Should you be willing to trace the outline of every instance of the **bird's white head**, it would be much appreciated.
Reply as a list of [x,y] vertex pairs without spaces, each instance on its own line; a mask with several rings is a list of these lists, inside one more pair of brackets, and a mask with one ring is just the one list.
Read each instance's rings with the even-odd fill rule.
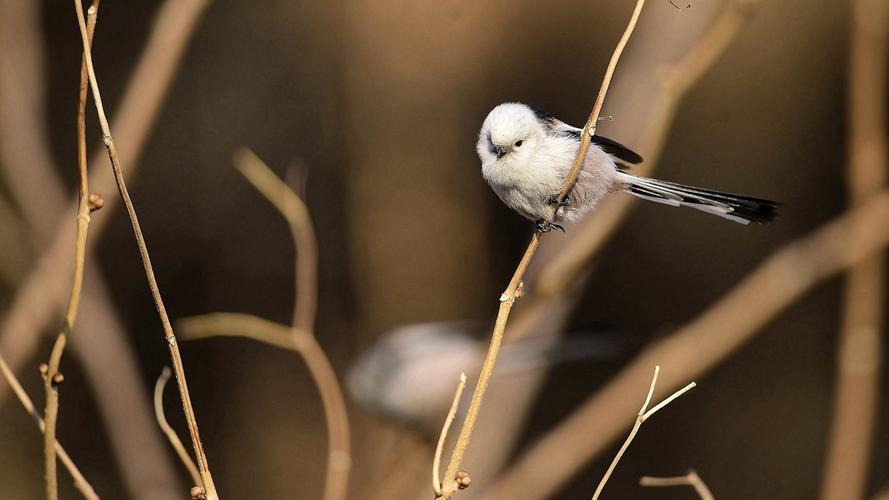
[[521,103],[505,103],[497,106],[487,115],[480,132],[476,150],[485,168],[489,168],[494,166],[505,167],[510,165],[523,164],[532,158],[538,145],[545,135],[545,129],[537,112],[529,106]]

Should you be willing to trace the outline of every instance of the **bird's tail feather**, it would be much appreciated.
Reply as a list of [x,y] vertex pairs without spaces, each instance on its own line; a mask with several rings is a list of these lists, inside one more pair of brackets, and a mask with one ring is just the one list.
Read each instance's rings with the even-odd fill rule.
[[622,172],[626,185],[625,192],[647,200],[674,206],[686,206],[743,224],[751,222],[763,224],[771,222],[776,216],[779,203],[764,199],[716,191],[630,175]]

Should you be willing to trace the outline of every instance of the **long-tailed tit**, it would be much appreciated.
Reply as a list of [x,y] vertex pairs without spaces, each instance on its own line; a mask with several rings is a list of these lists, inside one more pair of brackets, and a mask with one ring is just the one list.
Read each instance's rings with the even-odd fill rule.
[[688,186],[632,175],[626,170],[630,165],[640,163],[642,158],[625,146],[601,136],[593,136],[581,170],[571,191],[553,216],[553,207],[558,201],[557,196],[578,152],[582,130],[567,124],[534,107],[519,103],[504,103],[494,108],[485,119],[477,142],[477,152],[482,162],[483,176],[503,202],[518,213],[537,223],[538,229],[561,228],[561,222],[574,222],[613,192],[622,191],[647,200],[674,206],[686,206],[741,223],[767,223],[775,218],[778,203],[768,200]]
[[[477,376],[484,357],[486,344],[481,340],[491,329],[485,322],[451,321],[406,325],[386,334],[360,356],[348,371],[346,377],[347,389],[352,398],[368,409],[419,431],[435,436],[440,431],[441,423],[451,403],[459,374],[464,371],[471,378]],[[494,375],[502,383],[505,377],[518,375],[558,363],[586,359],[612,359],[628,351],[630,342],[625,335],[615,335],[600,331],[592,333],[585,331],[557,337],[552,336],[523,339],[503,346]]]

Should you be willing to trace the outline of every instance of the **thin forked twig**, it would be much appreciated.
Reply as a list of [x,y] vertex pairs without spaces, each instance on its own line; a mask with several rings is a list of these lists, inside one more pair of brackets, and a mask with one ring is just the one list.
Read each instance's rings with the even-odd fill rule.
[[152,296],[159,314],[169,349],[183,407],[205,492],[209,500],[217,500],[218,496],[212,478],[200,438],[196,419],[189,394],[183,365],[177,342],[165,308],[153,270],[147,248],[133,203],[130,197],[123,177],[119,158],[104,109],[93,65],[86,25],[80,0],[74,2],[81,34],[84,55],[93,97],[103,136],[103,142],[107,150],[118,189],[127,211],[135,236]]
[[440,475],[440,461],[444,445],[451,425],[456,415],[460,400],[465,387],[466,379],[465,373],[461,373],[459,380],[451,406],[447,415],[437,443],[433,461],[432,474],[432,482],[433,490],[436,496],[442,495]]
[[640,486],[649,487],[692,486],[701,500],[714,500],[714,496],[705,483],[695,471],[691,470],[685,476],[669,477],[660,477],[644,476],[640,478],[639,482]]
[[[456,478],[469,444],[500,348],[509,315],[525,272],[539,245],[541,233],[535,232],[507,288],[500,298],[500,305],[489,348],[467,412],[448,465],[442,484],[441,498],[450,499],[459,487]],[[580,147],[574,162],[563,184],[558,200],[563,201],[570,191],[579,174],[587,153],[592,137],[595,133],[598,121],[613,74],[622,52],[634,30],[645,1],[637,0],[636,6],[626,29],[615,49],[608,66],[593,109],[583,129]]]
[[[0,371],[26,411],[33,417],[41,432],[45,432],[45,423],[36,409],[32,401],[11,370],[2,355],[0,355]],[[73,478],[76,489],[88,500],[98,500],[99,498],[92,486],[85,478],[60,443],[56,441],[54,447],[59,460],[69,472]]]
[[[68,336],[75,324],[78,312],[86,259],[86,244],[91,212],[89,196],[85,130],[85,115],[88,79],[85,54],[81,66],[79,102],[77,113],[78,167],[79,173],[79,199],[76,227],[74,269],[71,291],[63,325],[54,343],[46,369],[43,373],[46,400],[44,414],[45,425],[44,440],[45,480],[46,496],[47,500],[57,500],[58,494],[56,455],[56,434],[59,406],[59,398],[58,385],[64,380],[59,368]],[[98,14],[99,0],[94,0],[88,11],[85,39],[87,45],[91,45]]]
[[622,446],[612,461],[604,476],[599,483],[592,498],[594,500],[598,499],[605,485],[612,474],[618,463],[640,429],[642,424],[655,413],[678,397],[696,386],[693,381],[667,398],[652,408],[648,409],[656,384],[660,369],[660,367],[656,366],[646,399],[642,407],[638,413],[635,423],[630,433]]
[[158,378],[155,385],[153,397],[154,407],[156,419],[159,426],[176,452],[181,461],[188,471],[194,484],[198,485],[202,483],[200,475],[196,465],[188,453],[181,440],[166,419],[163,406],[163,395],[165,387],[171,376],[171,372],[169,368],[165,366]]

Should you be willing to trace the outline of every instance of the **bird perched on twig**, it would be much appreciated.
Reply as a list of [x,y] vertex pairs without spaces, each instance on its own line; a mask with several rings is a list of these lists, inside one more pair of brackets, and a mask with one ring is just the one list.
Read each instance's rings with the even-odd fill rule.
[[[640,163],[643,158],[618,142],[599,136],[593,136],[580,173],[568,196],[561,203],[557,198],[580,147],[582,130],[567,124],[534,107],[519,103],[504,103],[494,108],[487,116],[479,134],[477,152],[482,162],[482,175],[504,203],[518,213],[537,223],[538,230],[545,231],[555,228],[563,230],[562,222],[574,222],[613,192],[622,191],[647,200],[675,206],[686,206],[743,224],[771,222],[776,215],[778,203],[769,200],[694,187],[632,175],[627,170],[630,165]],[[554,205],[560,205],[554,213]]]

